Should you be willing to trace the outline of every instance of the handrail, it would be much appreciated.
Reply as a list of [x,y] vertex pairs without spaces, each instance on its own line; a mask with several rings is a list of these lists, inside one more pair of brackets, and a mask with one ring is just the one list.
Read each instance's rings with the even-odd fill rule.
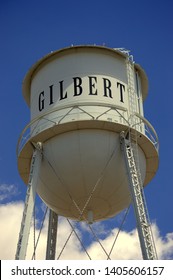
[[[17,143],[17,149],[16,151],[18,156],[23,147],[28,141],[32,136],[33,133],[41,120],[45,119],[49,122],[53,124],[52,126],[58,125],[64,117],[59,120],[58,122],[47,119],[45,117],[57,111],[60,111],[64,109],[73,108],[64,115],[68,115],[72,110],[77,108],[92,117],[93,120],[99,120],[99,117],[107,113],[107,112],[112,110],[116,112],[122,118],[125,123],[126,126],[129,126],[129,122],[118,110],[125,112],[127,112],[127,109],[121,106],[116,105],[104,104],[100,103],[94,104],[89,102],[87,103],[79,103],[74,105],[70,104],[64,106],[60,108],[55,108],[46,112],[35,118],[25,127],[20,135],[20,136]],[[138,126],[142,125],[142,131],[144,127],[144,132],[142,132],[154,145],[158,152],[159,146],[159,142],[157,134],[155,130],[151,124],[144,117],[137,113],[133,115],[138,118],[139,122],[133,126],[136,126],[136,130],[139,130]],[[100,114],[96,117],[91,115],[91,114],[80,108],[80,107],[84,107],[86,106],[101,107],[105,107],[110,109],[106,109],[106,111]],[[32,131],[32,133],[28,130],[35,124],[37,125],[35,127]],[[26,135],[27,130],[28,132]]]
[[[23,136],[28,129],[35,123],[40,120],[44,119],[44,117],[57,111],[63,110],[68,108],[73,107],[73,109],[77,108],[81,106],[91,106],[108,107],[114,109],[114,108],[119,110],[126,111],[127,111],[127,109],[123,107],[118,105],[114,105],[99,103],[94,104],[90,102],[81,102],[73,105],[72,103],[70,106],[70,104],[62,106],[59,108],[57,107],[42,114],[33,119],[30,123],[28,123],[22,131],[19,137],[17,144],[17,156],[19,153],[18,154],[19,148],[19,146]],[[51,120],[47,120],[50,121],[51,123]],[[54,124],[56,124],[55,121]],[[30,138],[29,136],[28,138],[26,139]],[[30,134],[28,135],[31,136]]]
[[[138,113],[135,113],[135,116],[139,118],[147,127],[147,128],[151,128],[150,129],[154,135],[154,138],[153,135],[147,130],[144,131],[148,131],[149,134],[151,138],[150,139],[151,141],[155,146],[158,152],[159,150],[159,141],[158,136],[154,128],[149,121],[142,116]],[[154,139],[155,136],[155,140]],[[155,143],[153,142],[155,141]]]

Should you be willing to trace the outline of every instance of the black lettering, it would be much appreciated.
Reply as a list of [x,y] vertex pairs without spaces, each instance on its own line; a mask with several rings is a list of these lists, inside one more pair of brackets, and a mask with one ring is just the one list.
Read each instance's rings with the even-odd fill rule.
[[74,96],[78,96],[81,95],[83,90],[81,86],[82,82],[82,79],[79,77],[75,77],[73,78],[74,84]]
[[60,86],[60,100],[66,99],[67,97],[67,91],[63,97],[63,83],[64,81],[63,80],[59,82]]
[[38,104],[39,106],[39,111],[42,111],[44,108],[44,91],[40,93],[39,96]]
[[95,87],[95,83],[97,83],[97,78],[96,77],[88,76],[89,80],[89,95],[97,95],[97,89]]
[[51,85],[50,87],[49,85],[50,92],[49,90],[50,94],[50,100],[49,105],[52,105],[54,103],[53,98],[53,85]]
[[109,79],[103,78],[104,90],[104,96],[107,97],[108,97],[112,98],[111,83],[111,81]]
[[125,86],[122,84],[118,82],[117,83],[117,89],[119,86],[120,90],[120,102],[123,102],[124,104],[123,94],[125,90]]
[[[63,275],[72,275],[71,272],[71,267],[70,269],[67,265],[66,268],[66,274]],[[64,270],[65,270],[65,269],[64,268]]]
[[11,269],[11,275],[15,275],[15,269]]

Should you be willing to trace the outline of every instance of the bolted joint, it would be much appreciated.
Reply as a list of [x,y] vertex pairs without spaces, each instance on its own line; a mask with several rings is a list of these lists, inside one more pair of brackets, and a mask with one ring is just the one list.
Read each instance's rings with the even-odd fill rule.
[[120,133],[120,140],[121,142],[124,138],[125,140],[125,133],[126,132],[122,131]]
[[124,149],[125,133],[123,130],[122,133],[121,131],[119,137],[120,135],[120,148],[122,152]]
[[37,142],[36,145],[36,149],[41,151],[43,147],[43,146],[42,142]]
[[42,142],[36,142],[38,143],[32,142],[32,146],[36,149],[40,151],[42,151],[43,147],[43,146]]

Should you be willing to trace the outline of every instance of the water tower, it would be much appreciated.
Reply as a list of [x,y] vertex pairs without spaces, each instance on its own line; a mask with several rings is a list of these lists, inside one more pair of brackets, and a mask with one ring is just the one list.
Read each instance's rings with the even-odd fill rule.
[[16,259],[24,259],[28,240],[29,231],[36,192],[51,210],[50,223],[50,231],[54,220],[53,213],[79,221],[93,222],[107,219],[116,215],[132,202],[134,208],[142,253],[144,259],[156,259],[156,253],[153,240],[143,191],[143,187],[150,182],[158,169],[158,141],[156,132],[150,123],[144,118],[143,109],[143,102],[147,96],[148,84],[145,72],[139,65],[134,63],[132,56],[125,49],[114,49],[98,46],[75,46],[52,52],[37,62],[28,72],[23,82],[23,95],[31,111],[31,120],[20,136],[18,146],[18,169],[23,180],[28,186],[24,211],[17,249]]

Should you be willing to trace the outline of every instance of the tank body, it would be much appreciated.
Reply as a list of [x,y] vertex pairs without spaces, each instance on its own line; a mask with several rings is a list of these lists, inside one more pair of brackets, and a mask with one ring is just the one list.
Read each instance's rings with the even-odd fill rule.
[[[124,161],[120,147],[119,135],[121,131],[128,131],[132,113],[127,64],[127,56],[120,51],[103,47],[89,46],[77,46],[57,51],[48,55],[35,64],[30,70],[24,80],[23,89],[24,97],[31,110],[31,122],[24,131],[19,141],[18,160],[19,173],[26,184],[28,181],[33,147],[32,143],[43,142],[43,158],[39,176],[37,191],[42,200],[53,210],[60,215],[78,220],[87,219],[87,215],[92,212],[94,221],[106,219],[115,215],[130,204],[127,176]],[[153,178],[158,166],[158,151],[154,140],[146,132],[146,126],[152,127],[145,119],[143,113],[143,102],[147,94],[147,78],[141,67],[135,64],[131,71],[131,76],[133,80],[134,93],[133,102],[133,115],[135,111],[135,122],[132,128],[138,137],[138,156],[141,173],[141,180],[145,186]],[[24,134],[29,131],[27,140],[23,141]]]

